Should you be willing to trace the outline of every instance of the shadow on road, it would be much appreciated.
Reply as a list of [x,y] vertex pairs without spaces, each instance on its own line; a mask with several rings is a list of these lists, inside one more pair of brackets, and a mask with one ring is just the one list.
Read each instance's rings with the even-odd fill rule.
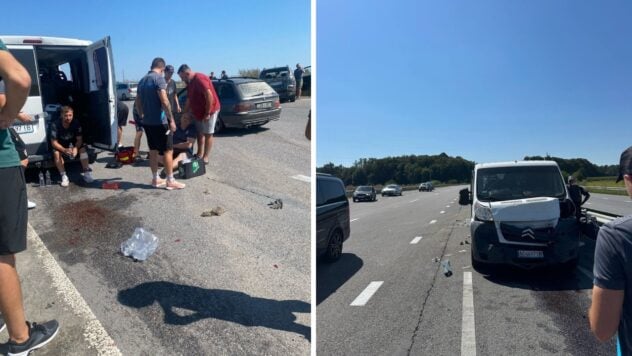
[[221,137],[240,137],[248,135],[252,135],[262,133],[270,129],[266,127],[257,126],[259,127],[243,128],[225,128],[216,134],[214,136]]
[[576,291],[584,289],[592,289],[593,285],[592,274],[594,259],[595,241],[587,238],[582,238],[579,253],[579,260],[578,267],[572,270],[564,270],[562,266],[545,268],[530,270],[525,270],[513,267],[495,267],[484,277],[491,282],[514,288],[527,289],[537,291]]
[[317,277],[316,281],[317,291],[317,305],[326,299],[340,287],[346,283],[350,278],[362,268],[364,261],[354,254],[347,253],[343,253],[340,259],[333,263],[325,263],[319,262],[317,265]]
[[[164,309],[164,323],[172,325],[186,325],[207,318],[213,318],[232,322],[247,326],[259,326],[296,333],[311,341],[310,327],[295,323],[296,318],[292,313],[310,313],[310,304],[297,300],[290,300],[280,301],[269,299],[253,297],[241,292],[218,289],[207,289],[161,281],[143,283],[132,288],[120,291],[118,295],[118,301],[124,305],[137,308],[141,308],[149,306],[156,302]],[[188,313],[182,313],[177,309],[186,309]]]

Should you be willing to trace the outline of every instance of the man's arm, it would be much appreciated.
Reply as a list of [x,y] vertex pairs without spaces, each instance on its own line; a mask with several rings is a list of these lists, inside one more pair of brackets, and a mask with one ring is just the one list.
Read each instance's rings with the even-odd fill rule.
[[0,50],[0,75],[4,80],[6,88],[6,102],[0,113],[0,128],[7,128],[11,126],[25,102],[29,92],[31,84],[31,80],[30,76],[24,67],[6,50]]
[[62,153],[71,155],[70,149],[66,148],[59,143],[57,139],[51,139],[51,146],[56,150]]
[[165,112],[166,117],[167,115],[168,122],[171,132],[175,132],[176,129],[174,120],[173,115],[171,111],[171,107],[165,89],[160,89],[159,88],[158,93],[162,106],[162,107]]
[[176,148],[185,150],[191,148],[192,148],[195,141],[195,138],[187,137],[187,141],[185,142],[180,143],[172,145],[175,147],[173,148]]
[[205,96],[206,102],[205,111],[207,115],[210,115],[211,111],[211,109],[213,106],[214,102],[214,98],[212,94],[210,89],[206,89],[205,92]]
[[582,189],[582,194],[584,197],[584,199],[581,204],[584,204],[590,197],[590,193],[586,190],[583,188]]
[[616,332],[619,325],[622,309],[624,297],[624,290],[618,290],[604,289],[594,285],[593,290],[592,303],[589,312],[589,319],[591,330],[601,342],[608,341]]
[[137,94],[134,105],[135,105],[136,110],[139,115],[140,118],[143,118],[144,114],[143,112],[142,105],[141,93],[138,89],[137,92]]

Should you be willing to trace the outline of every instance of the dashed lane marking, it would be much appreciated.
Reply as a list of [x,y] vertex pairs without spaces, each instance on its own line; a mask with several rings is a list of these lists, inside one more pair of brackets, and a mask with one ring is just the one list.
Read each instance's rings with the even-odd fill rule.
[[371,298],[377,291],[381,286],[383,283],[383,281],[374,281],[369,284],[363,291],[350,305],[353,306],[364,306]]
[[359,220],[357,218],[355,219],[350,220],[350,222],[353,222]]
[[422,239],[424,238],[422,236],[418,236],[414,238],[410,243],[411,244],[416,244]]
[[303,175],[296,175],[291,177],[292,178],[301,181],[303,181],[309,183],[311,182],[311,177]]
[[445,214],[445,211],[440,211],[440,214]]
[[463,297],[462,322],[461,355],[474,356],[476,355],[475,324],[472,279],[472,272],[464,272],[463,281]]
[[437,220],[433,220],[428,223],[430,224],[434,224],[438,221]]
[[419,200],[420,199],[417,199],[410,201],[410,203],[413,203]]

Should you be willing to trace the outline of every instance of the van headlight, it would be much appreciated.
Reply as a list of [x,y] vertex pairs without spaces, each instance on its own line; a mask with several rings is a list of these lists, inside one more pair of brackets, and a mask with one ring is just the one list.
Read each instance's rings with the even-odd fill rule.
[[476,219],[482,221],[493,221],[493,216],[491,208],[488,207],[477,202],[474,207],[474,214]]

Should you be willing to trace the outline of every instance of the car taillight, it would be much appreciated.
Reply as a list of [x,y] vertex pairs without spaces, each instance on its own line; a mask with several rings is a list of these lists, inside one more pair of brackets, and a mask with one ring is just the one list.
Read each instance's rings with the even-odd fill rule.
[[276,100],[274,103],[274,107],[276,108],[280,108],[280,100]]
[[234,111],[237,112],[243,112],[251,110],[253,106],[251,103],[242,103],[240,104],[236,104],[234,107]]

